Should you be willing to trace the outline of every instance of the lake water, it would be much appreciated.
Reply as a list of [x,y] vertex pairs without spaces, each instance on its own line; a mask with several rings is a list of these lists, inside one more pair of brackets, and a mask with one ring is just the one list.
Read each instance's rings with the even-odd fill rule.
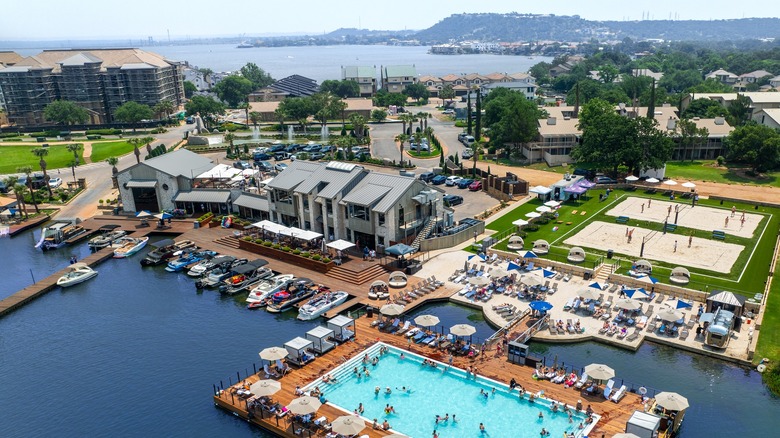
[[[537,62],[551,62],[551,57],[536,57],[489,55],[466,55],[448,56],[427,54],[429,47],[419,46],[412,47],[371,45],[367,46],[316,46],[237,49],[234,44],[217,44],[213,45],[178,45],[146,47],[142,49],[161,54],[173,60],[184,61],[201,68],[209,68],[217,72],[238,70],[248,62],[253,62],[278,79],[294,74],[298,74],[321,82],[327,79],[341,79],[341,66],[355,65],[376,66],[378,79],[380,65],[414,64],[419,75],[441,76],[451,73],[457,74],[502,72],[507,73],[525,72]],[[39,53],[40,49],[12,49],[25,56]]]
[[[223,297],[212,291],[197,292],[187,275],[166,273],[162,267],[140,268],[140,254],[126,260],[109,260],[96,267],[98,278],[65,290],[54,290],[0,320],[0,436],[183,436],[265,436],[262,432],[214,407],[211,400],[212,385],[252,371],[261,349],[281,344],[308,331],[319,323],[296,321],[294,313],[279,315],[246,310],[242,298]],[[738,431],[741,436],[775,436],[780,400],[766,392],[758,373],[715,360],[647,343],[636,354],[596,344],[548,345],[534,343],[535,353],[579,366],[601,361],[615,367],[618,378],[653,388],[677,391],[689,398],[692,406],[684,419],[683,438],[721,436],[723,431]],[[0,252],[6,260],[0,265],[0,292],[4,297],[31,282],[30,269],[37,280],[66,265],[69,254],[87,255],[86,244],[45,253],[33,249],[36,231],[0,240]],[[475,338],[485,339],[492,331],[478,312],[450,304],[436,304],[414,312],[438,315],[444,328],[465,321],[477,327]]]

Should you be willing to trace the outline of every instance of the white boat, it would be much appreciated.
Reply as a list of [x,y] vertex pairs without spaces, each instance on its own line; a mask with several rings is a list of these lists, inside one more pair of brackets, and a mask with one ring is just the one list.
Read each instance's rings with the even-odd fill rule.
[[84,263],[74,263],[68,267],[68,272],[57,280],[57,285],[63,287],[69,287],[83,282],[97,276],[98,272],[93,270],[91,267]]
[[93,249],[99,249],[107,247],[120,238],[125,236],[127,233],[127,231],[115,229],[107,227],[119,227],[117,226],[108,226],[100,228],[104,230],[104,232],[97,236],[92,238],[88,241],[88,246]]
[[311,299],[307,303],[300,307],[297,319],[302,320],[311,320],[318,317],[327,311],[345,302],[350,295],[344,291],[337,291],[335,292],[326,292]]
[[113,258],[126,258],[138,252],[145,247],[150,237],[134,238],[126,236],[117,240],[113,245],[118,245],[114,251]]
[[69,240],[87,232],[85,229],[79,225],[68,222],[59,222],[43,228],[39,242],[34,247],[46,250],[59,248],[67,244]]
[[220,256],[218,257],[214,257],[209,259],[205,259],[198,263],[188,270],[187,275],[194,277],[201,277],[207,272],[211,270],[224,263],[232,263],[236,258],[229,256]]
[[264,301],[275,293],[287,287],[291,281],[296,277],[291,274],[281,274],[270,278],[263,280],[251,290],[246,300],[247,303],[258,303]]

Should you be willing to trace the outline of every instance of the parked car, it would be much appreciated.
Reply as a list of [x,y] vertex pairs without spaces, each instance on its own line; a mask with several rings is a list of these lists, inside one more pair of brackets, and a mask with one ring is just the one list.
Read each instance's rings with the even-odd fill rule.
[[322,147],[321,145],[317,144],[313,144],[303,147],[302,151],[305,152],[319,152]]
[[458,182],[457,187],[460,189],[464,189],[469,187],[474,181],[473,179],[467,178],[463,178]]
[[285,152],[289,153],[293,153],[301,149],[301,145],[297,144],[290,144],[285,148]]
[[599,176],[595,178],[594,182],[597,184],[614,184],[618,182],[614,179],[606,176]]
[[335,146],[329,145],[324,145],[320,150],[320,152],[325,153],[335,152],[336,150]]
[[62,179],[59,177],[53,177],[49,180],[48,184],[50,188],[56,188],[62,185]]
[[446,182],[445,181],[446,186],[456,186],[463,178],[459,176],[455,175],[454,175],[447,177]]
[[466,132],[462,132],[458,134],[458,141],[462,142],[464,139],[468,134]]
[[253,155],[253,159],[255,162],[262,161],[266,161],[272,159],[273,157],[267,153],[263,152],[255,152]]
[[473,181],[468,187],[469,190],[472,191],[478,191],[482,190],[482,182],[480,181]]
[[436,175],[431,181],[432,184],[436,185],[440,185],[445,183],[447,178],[445,175]]
[[312,161],[316,161],[320,160],[324,158],[324,154],[320,152],[313,152],[309,154],[309,160]]
[[458,205],[463,203],[463,197],[458,195],[447,195],[443,197],[443,201],[445,205],[452,206]]
[[369,148],[365,146],[355,146],[351,148],[351,152],[354,154],[358,154],[362,152],[369,152]]
[[274,167],[277,172],[281,172],[285,170],[288,166],[286,163],[276,163]]
[[237,161],[233,163],[233,167],[239,169],[243,170],[252,168],[251,164],[245,161]]
[[426,172],[419,175],[419,180],[426,182],[431,182],[436,175],[432,172]]
[[259,170],[266,172],[270,172],[274,170],[274,166],[268,161],[258,161],[260,162],[256,162],[256,164]]
[[281,161],[289,159],[291,155],[289,152],[278,152],[274,154],[274,157],[276,161]]
[[462,158],[465,159],[470,159],[473,157],[473,153],[471,149],[466,149],[462,151]]
[[285,150],[285,146],[282,144],[275,144],[268,148],[267,152],[269,153],[273,153],[280,152]]
[[443,111],[443,114],[448,115],[453,115],[455,114],[455,110],[453,109],[447,109]]
[[469,135],[466,135],[461,141],[464,145],[469,146],[470,146],[476,141],[474,137]]

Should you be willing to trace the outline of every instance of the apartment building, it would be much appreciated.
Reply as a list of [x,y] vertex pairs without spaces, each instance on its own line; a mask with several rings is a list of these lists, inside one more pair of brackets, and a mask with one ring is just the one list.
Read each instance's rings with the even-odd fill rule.
[[360,88],[360,97],[371,97],[376,93],[377,89],[376,71],[375,67],[367,66],[341,66],[342,80],[349,80],[357,82]]

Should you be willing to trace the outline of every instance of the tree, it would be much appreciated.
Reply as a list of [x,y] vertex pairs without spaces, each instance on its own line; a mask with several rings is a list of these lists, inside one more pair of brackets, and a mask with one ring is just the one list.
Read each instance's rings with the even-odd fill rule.
[[468,135],[472,135],[473,128],[472,127],[472,113],[471,96],[471,92],[469,92],[467,96],[467,109],[466,113],[467,123],[467,133]]
[[480,153],[483,149],[483,145],[481,141],[476,141],[471,145],[472,159],[473,159],[472,176],[476,177],[477,162],[479,158]]
[[83,148],[82,144],[76,143],[72,144],[66,145],[66,149],[72,153],[73,153],[74,159],[69,163],[72,171],[73,177],[74,182],[76,182],[75,171],[75,167],[79,166],[80,162],[80,158],[79,153]]
[[228,107],[233,108],[238,107],[240,103],[248,100],[248,96],[254,89],[253,83],[247,78],[236,75],[232,75],[225,78],[216,85],[214,89],[219,99],[227,103]]
[[[403,113],[398,117],[402,122],[402,129],[403,129],[402,133],[405,134],[409,135],[410,133],[411,127],[415,119],[414,120],[414,115],[410,113]],[[409,127],[408,129],[407,127],[407,123]]]
[[42,148],[35,148],[31,150],[32,154],[39,158],[39,165],[43,173],[46,186],[50,198],[53,197],[51,187],[48,183],[49,179],[47,171],[47,164],[44,158],[46,156],[49,154],[49,149],[41,147]]
[[538,84],[548,84],[550,81],[549,71],[552,66],[550,63],[545,62],[541,62],[536,64],[529,69],[529,74],[535,78]]
[[[249,114],[249,118],[251,123],[256,127],[262,119],[262,114],[259,112],[255,111],[251,111]],[[280,110],[280,114],[282,117],[282,123],[284,120],[284,112]],[[275,111],[279,111],[279,106]]]
[[780,162],[780,133],[773,129],[764,125],[760,125],[755,123],[750,123],[743,126],[738,126],[735,130],[730,133],[725,142],[729,153],[729,159],[750,164],[754,172],[764,172],[777,167]]
[[401,93],[389,93],[387,90],[381,89],[374,95],[373,101],[374,105],[378,107],[388,107],[393,105],[398,106],[404,106],[407,100],[407,96]]
[[718,80],[710,78],[694,86],[688,88],[686,91],[693,93],[728,93],[733,92],[733,88],[729,85],[723,83]]
[[3,181],[6,186],[14,191],[14,195],[16,199],[17,203],[17,210],[22,210],[27,218],[26,208],[24,201],[24,192],[27,188],[22,184],[18,183],[19,177],[12,175],[4,179]]
[[682,113],[682,117],[687,118],[699,117],[702,118],[712,118],[720,116],[725,117],[729,112],[720,104],[716,101],[705,98],[693,99]]
[[[21,166],[17,168],[17,173],[22,173],[26,175],[27,187],[31,194],[31,199],[35,209],[36,213],[40,212],[32,185],[32,173],[33,171],[31,166]],[[25,209],[25,215],[27,215]]]
[[140,163],[140,152],[139,147],[138,147],[141,142],[141,138],[132,138],[128,140],[128,143],[133,144],[134,148],[134,154],[138,163]]
[[654,118],[655,114],[655,80],[653,77],[652,81],[651,86],[650,92],[651,90],[651,96],[649,104],[648,102],[647,114],[647,118]]
[[482,115],[481,96],[481,92],[478,88],[476,91],[475,122],[475,131],[474,136],[476,141],[480,141],[482,133],[482,125],[481,121]]
[[651,84],[651,78],[647,76],[636,76],[628,74],[624,74],[621,79],[620,86],[627,96],[631,98],[632,102],[638,100],[642,94]]
[[417,83],[406,85],[403,91],[403,94],[416,100],[418,103],[422,100],[426,100],[430,97],[430,93],[424,83]]
[[110,157],[105,160],[111,167],[112,165],[112,175],[115,177],[118,172],[118,170],[116,166],[119,162],[119,159],[116,157]]
[[199,114],[203,119],[206,126],[207,127],[213,122],[215,121],[215,117],[224,114],[225,108],[223,104],[211,97],[203,96],[195,96],[184,106],[188,116]]
[[422,131],[427,127],[427,120],[430,115],[429,113],[422,111],[417,113],[416,112],[415,116],[419,122],[419,130]]
[[249,102],[241,102],[237,107],[237,109],[241,109],[244,110],[245,119],[247,126],[249,123],[249,111],[251,108],[251,106]]
[[193,97],[193,96],[198,90],[196,86],[193,82],[185,80],[183,84],[184,90],[185,98],[189,99]]
[[516,155],[520,150],[521,145],[535,139],[538,135],[538,120],[541,116],[540,112],[534,103],[526,99],[524,95],[515,91],[496,89],[487,96],[485,108],[485,121],[490,137],[492,145],[497,148],[502,148],[506,145],[510,145],[509,150],[510,155]]
[[243,66],[240,70],[241,75],[252,83],[253,89],[252,91],[268,86],[274,83],[275,81],[273,77],[255,64],[250,62]]
[[381,123],[382,122],[386,119],[388,114],[386,110],[380,109],[374,109],[371,113],[371,120],[377,123]]
[[55,122],[62,125],[83,124],[89,120],[89,115],[86,109],[71,101],[57,100],[47,105],[44,109],[44,117],[46,120]]
[[410,137],[406,134],[405,133],[403,134],[398,134],[395,138],[396,141],[399,142],[400,156],[400,163],[403,167],[404,157],[404,143],[409,140]]
[[703,82],[701,72],[695,69],[691,69],[687,70],[678,70],[665,73],[659,82],[659,86],[671,93],[682,92],[686,90],[691,91],[692,88],[697,86]]
[[[677,140],[681,150],[682,150],[681,161],[689,157],[692,162],[695,157],[695,153],[696,147],[706,142],[709,135],[707,128],[698,128],[695,122],[687,119],[680,119],[677,124]],[[690,153],[688,153],[688,147],[690,147]]]
[[153,110],[148,105],[142,104],[132,101],[128,101],[117,108],[114,113],[114,119],[123,123],[131,124],[133,127],[133,132],[135,132],[137,127],[136,125],[143,120],[150,119],[153,117]]
[[448,104],[451,104],[456,95],[454,88],[449,83],[439,90],[438,97],[444,101],[449,101]]
[[310,99],[314,118],[320,122],[321,126],[326,126],[328,120],[332,119],[341,113],[343,102],[336,96],[327,92],[325,93],[319,93],[312,95]]
[[359,114],[355,113],[350,116],[350,121],[358,141],[362,142],[364,136],[364,132],[366,124],[365,118]]
[[154,106],[153,110],[156,114],[161,116],[163,115],[167,118],[169,118],[171,114],[175,109],[174,103],[167,99],[164,99]]
[[744,125],[748,122],[751,112],[751,100],[743,94],[737,94],[737,96],[729,105],[727,109],[728,111],[728,121],[731,126],[740,126]]
[[617,79],[619,75],[619,71],[614,65],[610,64],[604,64],[597,69],[600,81],[606,84],[611,84]]
[[617,171],[618,166],[623,163],[622,151],[624,144],[624,139],[631,136],[629,119],[616,113],[612,104],[604,100],[596,98],[586,103],[580,111],[578,127],[582,132],[582,143],[571,151],[571,157],[578,162],[585,162],[598,163],[603,166]]
[[213,74],[213,70],[209,68],[199,68],[198,70],[204,78],[204,82],[209,83],[211,82],[207,80],[210,78],[209,77]]
[[279,106],[288,119],[297,120],[305,133],[306,130],[306,126],[308,122],[308,118],[313,114],[311,100],[312,99],[300,97],[286,98],[279,105]]
[[[274,115],[279,122],[280,130],[283,134],[284,130],[284,124],[286,117],[286,115],[284,109],[280,106],[278,106],[274,111]],[[255,113],[259,116],[261,114],[259,113]],[[257,122],[253,124],[257,125]]]
[[232,150],[234,149],[234,144],[235,136],[232,132],[228,132],[223,136],[225,142],[226,140],[229,144],[229,149]]
[[344,99],[358,97],[360,96],[360,87],[357,81],[351,80],[324,80],[320,86],[320,92],[329,92]]

